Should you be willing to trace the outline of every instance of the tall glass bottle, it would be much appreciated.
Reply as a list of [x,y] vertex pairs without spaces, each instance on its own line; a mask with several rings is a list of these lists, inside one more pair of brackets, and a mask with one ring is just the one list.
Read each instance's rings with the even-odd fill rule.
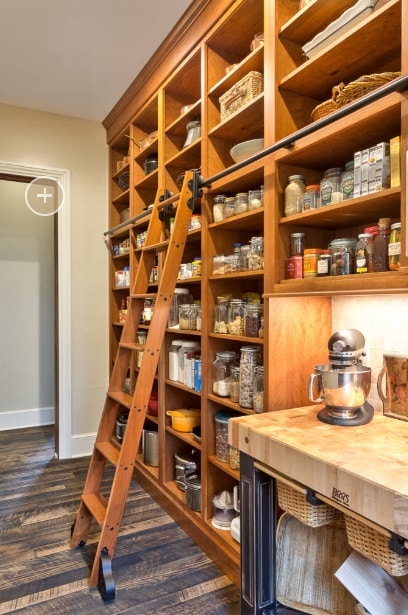
[[390,232],[390,228],[391,218],[380,218],[378,224],[379,231],[373,242],[374,262],[374,272],[381,272],[388,271],[388,248]]

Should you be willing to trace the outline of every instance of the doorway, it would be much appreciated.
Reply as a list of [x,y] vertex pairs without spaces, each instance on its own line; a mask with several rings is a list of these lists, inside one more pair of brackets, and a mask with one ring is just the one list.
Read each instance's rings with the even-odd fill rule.
[[[40,273],[35,259],[30,258],[19,265],[14,263],[14,274],[18,270],[24,277],[30,289],[32,306],[25,305],[30,318],[38,315],[39,327],[43,326],[45,354],[42,358],[38,347],[28,348],[21,339],[21,346],[18,350],[22,359],[20,363],[14,358],[16,364],[15,368],[21,371],[25,361],[32,362],[37,352],[34,373],[43,387],[39,402],[42,416],[38,419],[44,421],[51,408],[47,406],[51,390],[55,409],[55,443],[56,455],[61,458],[71,458],[71,329],[70,298],[71,294],[70,275],[69,171],[23,165],[0,161],[0,180],[7,184],[26,188],[31,180],[46,176],[59,184],[64,194],[64,204],[55,215],[47,216],[49,220],[37,220],[33,212],[24,212],[25,215],[31,214],[33,223],[42,227],[42,232],[47,230],[51,241],[52,271],[49,267],[44,277],[52,275],[55,291],[52,302],[53,310],[52,323],[47,322],[47,314],[40,314],[41,298],[36,293],[45,279]],[[13,302],[18,301],[18,288],[19,280],[12,280],[15,293]],[[30,382],[24,382],[24,374],[21,373],[20,397],[24,386],[30,387]],[[23,334],[24,325],[30,327],[25,321],[14,332]],[[21,288],[21,302],[31,303]],[[12,310],[9,299],[3,293],[3,302]],[[33,292],[33,282],[37,278],[41,284]],[[50,291],[49,283],[42,287]],[[23,355],[26,347],[28,356]],[[8,352],[3,344],[3,352]],[[13,342],[11,337],[8,346]],[[24,398],[19,400],[24,404]],[[50,339],[52,346],[50,350]]]

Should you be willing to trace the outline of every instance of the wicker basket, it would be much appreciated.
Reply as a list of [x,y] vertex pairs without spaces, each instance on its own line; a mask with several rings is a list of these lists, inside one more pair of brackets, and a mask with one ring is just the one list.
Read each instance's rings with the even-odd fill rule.
[[257,96],[263,92],[263,76],[260,72],[252,71],[239,81],[219,98],[220,110],[220,117],[222,121],[247,104]]
[[356,605],[355,611],[356,615],[370,615],[370,614],[364,607],[364,606],[359,603],[359,604]]
[[311,113],[311,120],[315,121],[331,113],[393,80],[402,74],[399,72],[386,72],[363,76],[345,85],[341,83],[333,88],[332,93],[332,98],[316,106]]
[[310,504],[306,499],[305,494],[278,480],[277,485],[278,501],[280,508],[291,514],[307,526],[314,527],[319,527],[330,523],[333,521],[342,517],[342,513],[331,506],[324,503],[317,505]]
[[388,545],[389,539],[381,533],[358,520],[346,514],[345,519],[348,541],[351,547],[368,559],[382,567],[387,572],[392,576],[402,576],[408,574],[408,555],[400,555],[390,550]]
[[344,562],[351,553],[351,549],[347,543],[347,538],[344,526],[332,524],[317,528],[308,527],[287,513],[283,513],[278,523],[276,544],[277,552],[276,570],[277,574],[277,599],[282,605],[298,610],[302,613],[317,615],[350,615],[354,613],[357,602],[353,597],[334,575],[337,570]]

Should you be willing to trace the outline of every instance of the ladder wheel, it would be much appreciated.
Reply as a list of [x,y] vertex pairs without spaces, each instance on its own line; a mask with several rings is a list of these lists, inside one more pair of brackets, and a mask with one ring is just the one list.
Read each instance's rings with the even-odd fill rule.
[[112,562],[110,557],[109,557],[107,548],[106,547],[101,551],[99,567],[98,589],[104,602],[110,601],[115,598],[115,587],[113,575],[112,570]]

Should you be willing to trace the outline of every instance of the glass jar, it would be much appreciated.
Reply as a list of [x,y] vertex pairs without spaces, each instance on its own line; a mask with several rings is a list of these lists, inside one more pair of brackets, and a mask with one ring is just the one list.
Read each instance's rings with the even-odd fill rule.
[[145,299],[144,303],[144,307],[142,315],[143,324],[150,324],[153,313],[154,307],[154,300],[152,299]]
[[264,203],[263,204],[264,197],[263,190],[263,186],[258,190],[250,190],[248,193],[248,209],[249,211],[262,207]]
[[244,329],[244,335],[250,337],[259,337],[259,331],[261,324],[261,319],[263,312],[263,305],[254,303],[249,303],[245,306]]
[[374,259],[374,271],[379,272],[388,271],[388,248],[390,233],[391,231],[390,226],[391,218],[380,218],[378,225],[378,234],[375,238],[373,243]]
[[240,253],[240,258],[239,265],[240,271],[247,271],[249,268],[249,256],[251,249],[251,248],[250,244],[246,244],[241,246]]
[[225,258],[224,254],[219,254],[221,255],[217,255],[213,256],[212,261],[212,275],[223,275],[225,272]]
[[264,370],[263,366],[257,366],[255,369],[255,374],[253,386],[253,408],[256,413],[262,413],[264,406],[263,402],[264,398]]
[[223,220],[224,218],[224,203],[226,196],[221,194],[219,195],[214,196],[213,201],[213,222],[219,222]]
[[235,199],[235,205],[234,214],[236,215],[247,212],[248,210],[248,193],[237,193]]
[[243,335],[244,333],[245,301],[238,299],[232,299],[229,304],[228,313],[228,333],[231,335]]
[[236,254],[232,254],[225,256],[225,261],[224,272],[225,274],[234,272],[239,271],[239,254],[235,253]]
[[302,211],[303,205],[303,200],[305,189],[306,189],[304,176],[300,175],[293,175],[288,177],[288,183],[285,189],[285,216],[293,215]]
[[226,219],[233,216],[235,212],[235,197],[226,197],[224,201],[224,219]]
[[250,242],[251,248],[250,252],[248,256],[248,270],[262,270],[264,267],[264,238],[261,236],[257,237],[252,237]]
[[[137,340],[139,344],[145,345],[147,337],[147,331],[137,331]],[[136,354],[136,364],[137,368],[141,368],[142,360],[144,352],[143,350],[138,350]]]
[[305,244],[305,233],[294,233],[290,235],[290,246],[291,256],[296,256],[303,255]]
[[260,357],[259,347],[255,346],[244,346],[241,348],[240,361],[240,388],[239,405],[244,408],[253,408],[253,386],[256,366],[258,366]]
[[228,423],[230,416],[227,412],[217,411],[215,415],[216,452],[216,456],[217,460],[225,463],[229,463],[229,454],[228,431]]
[[188,313],[188,326],[189,330],[193,330],[196,331],[197,329],[197,322],[198,314],[200,310],[200,306],[196,304],[192,304]]
[[228,314],[229,300],[225,300],[221,298],[217,298],[218,303],[214,308],[214,322],[213,333],[228,334]]
[[344,172],[341,173],[340,182],[340,191],[342,195],[342,200],[347,200],[354,197],[354,160],[353,160],[346,163]]
[[173,340],[169,348],[169,364],[168,368],[169,372],[169,379],[173,381],[178,381],[178,375],[179,355],[179,351],[182,345],[182,340]]
[[196,329],[197,331],[201,331],[202,329],[202,324],[201,307],[200,305],[196,305],[197,314],[196,315]]
[[179,326],[179,309],[181,305],[193,303],[193,298],[188,289],[184,288],[175,288],[174,291],[168,319],[168,328]]
[[231,366],[231,373],[230,396],[232,402],[239,403],[240,383],[240,370],[239,366]]
[[329,246],[332,253],[332,275],[347,275],[355,272],[355,255],[357,240],[353,238],[341,238],[332,241]]
[[356,247],[356,254],[355,258],[356,262],[356,273],[364,273],[373,272],[374,268],[373,257],[373,235],[370,233],[362,233],[358,235],[358,239]]
[[234,351],[221,351],[216,353],[216,358],[213,364],[213,393],[221,397],[230,397],[231,387],[231,367],[236,365],[237,355]]
[[320,185],[308,185],[303,196],[303,211],[306,211],[316,209],[320,207]]
[[201,137],[201,126],[200,121],[199,119],[193,120],[187,123],[186,127],[187,135],[185,142],[183,147],[190,145],[195,141]]
[[398,222],[391,225],[391,230],[388,248],[388,266],[391,271],[398,270],[400,266],[401,244],[401,222]]
[[192,304],[183,304],[185,305],[180,305],[179,310],[179,326],[180,330],[188,330],[189,328],[189,319],[190,311],[192,307]]
[[331,274],[332,257],[330,249],[326,249],[318,256],[317,267],[317,276],[319,277],[330,276]]
[[342,169],[340,168],[330,168],[325,171],[322,179],[320,183],[320,203],[321,207],[323,207],[333,203],[339,203],[342,199],[342,194],[340,191],[340,177]]

